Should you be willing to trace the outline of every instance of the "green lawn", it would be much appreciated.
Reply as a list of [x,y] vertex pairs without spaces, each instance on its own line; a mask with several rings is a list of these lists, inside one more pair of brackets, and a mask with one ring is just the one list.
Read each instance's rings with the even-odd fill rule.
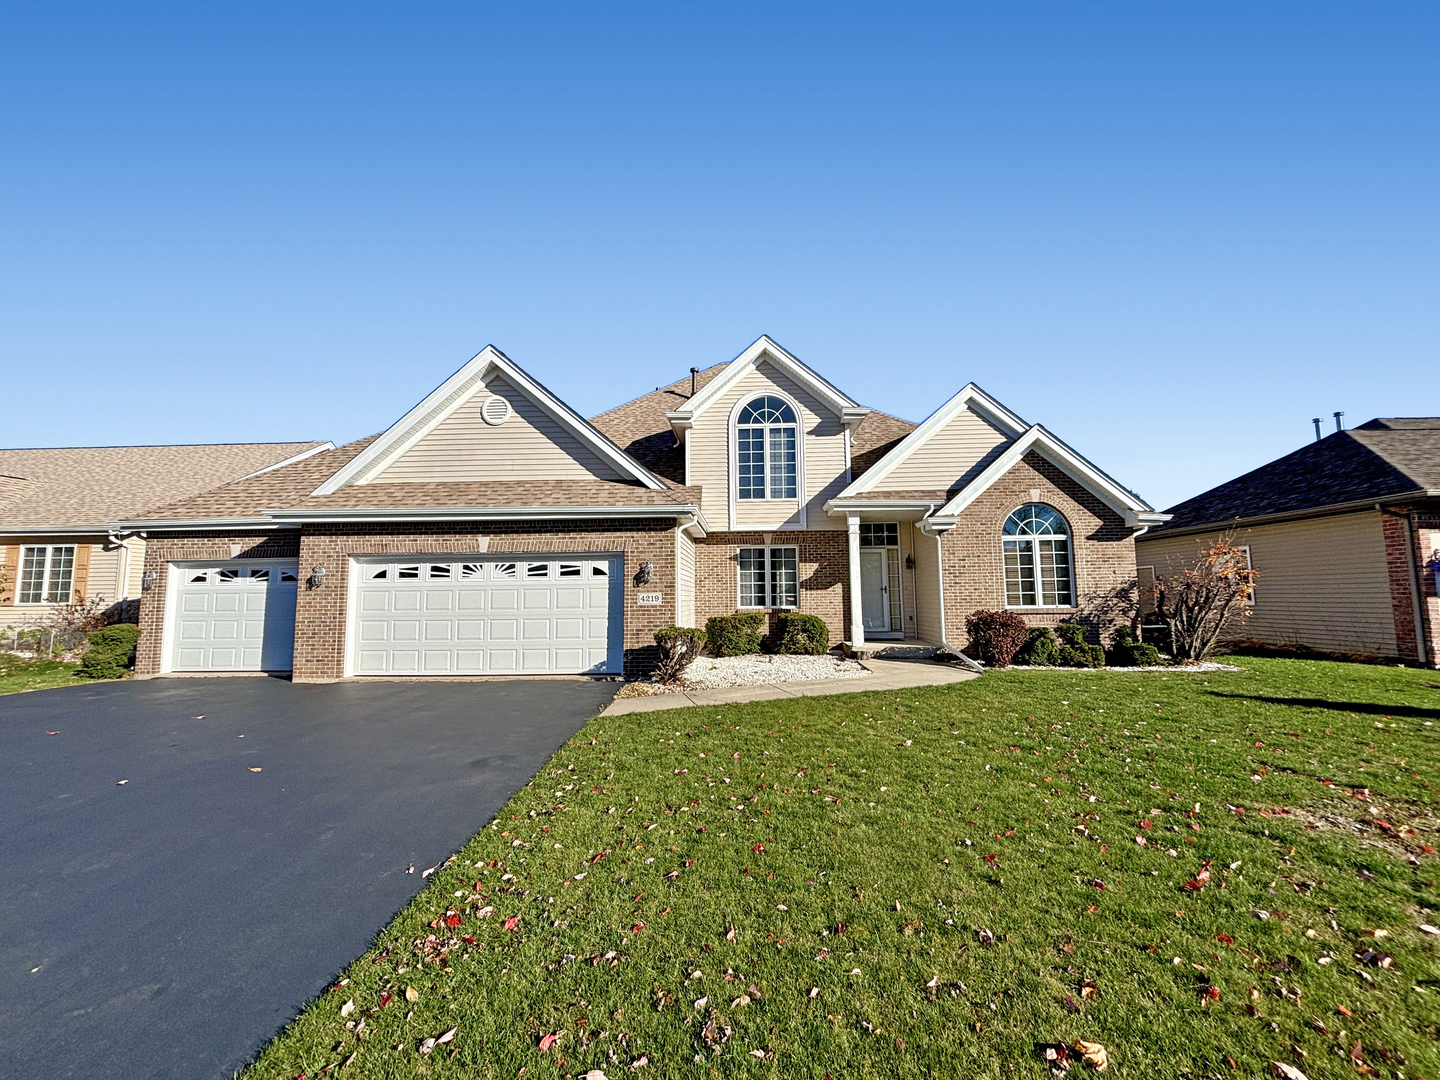
[[76,677],[79,664],[47,660],[26,660],[12,653],[0,653],[0,694],[5,694],[81,684],[88,681]]
[[[1440,678],[1433,672],[1319,662],[1241,659],[1242,672],[1216,674],[997,672],[957,686],[597,718],[581,731],[377,939],[376,944],[260,1055],[246,1077],[291,1079],[344,1065],[344,1077],[565,1077],[600,1068],[610,1076],[1046,1077],[1035,1043],[1084,1039],[1105,1044],[1114,1076],[1261,1076],[1282,1060],[1315,1077],[1369,1075],[1417,1077],[1440,1075],[1440,940],[1417,929],[1438,922],[1436,780]],[[420,1050],[455,1027],[453,1040]]]

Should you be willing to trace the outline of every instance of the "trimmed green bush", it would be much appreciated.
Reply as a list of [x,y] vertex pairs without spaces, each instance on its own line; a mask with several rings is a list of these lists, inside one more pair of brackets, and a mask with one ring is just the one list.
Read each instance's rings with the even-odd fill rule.
[[773,642],[775,652],[783,654],[806,655],[823,655],[829,650],[829,628],[823,619],[814,615],[795,612],[785,612],[778,616]]
[[133,624],[116,624],[91,632],[87,637],[88,645],[77,673],[80,677],[95,679],[112,679],[124,677],[133,666],[137,642],[140,632],[139,627]]
[[708,649],[712,656],[721,657],[759,653],[767,618],[763,612],[739,612],[734,615],[713,617],[707,620],[705,631]]
[[1125,658],[1125,666],[1155,666],[1161,664],[1161,656],[1159,651],[1155,646],[1139,642],[1135,642],[1122,647],[1119,651]]
[[654,638],[660,652],[660,659],[653,673],[654,680],[667,684],[679,677],[692,661],[701,655],[707,640],[706,630],[698,628],[672,626],[655,631]]
[[1058,666],[1080,668],[1101,668],[1105,666],[1106,659],[1104,650],[1101,646],[1088,644],[1074,645],[1065,644],[1058,648]]
[[1028,640],[1014,658],[1015,663],[1032,666],[1055,666],[1057,662],[1058,644],[1050,629],[1046,627],[1031,627],[1028,633]]
[[1084,625],[1077,623],[1061,623],[1055,627],[1055,633],[1062,643],[1074,647],[1083,646],[1089,644],[1088,630]]
[[1022,617],[1012,611],[996,611],[980,609],[972,613],[966,620],[966,629],[969,640],[967,650],[973,652],[976,659],[989,666],[996,667],[1007,667],[1028,640],[1028,627]]

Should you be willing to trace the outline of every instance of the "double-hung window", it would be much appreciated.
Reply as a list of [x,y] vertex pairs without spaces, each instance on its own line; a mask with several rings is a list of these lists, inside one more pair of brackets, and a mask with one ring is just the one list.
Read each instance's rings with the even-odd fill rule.
[[1006,519],[1003,529],[1003,554],[1006,607],[1073,606],[1073,597],[1068,523],[1058,511],[1044,504],[1034,503],[1020,507]]
[[766,395],[750,400],[737,415],[736,447],[737,451],[737,495],[741,500],[794,500],[797,492],[797,421],[794,409],[781,397]]
[[798,549],[792,546],[758,547],[740,547],[738,551],[739,583],[739,608],[793,608],[798,606]]
[[70,603],[73,584],[76,549],[74,545],[26,546],[21,549],[17,596],[17,604]]

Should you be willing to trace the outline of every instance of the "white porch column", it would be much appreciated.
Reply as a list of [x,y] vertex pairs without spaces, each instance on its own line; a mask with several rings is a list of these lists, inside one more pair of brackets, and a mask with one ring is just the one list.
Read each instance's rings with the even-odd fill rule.
[[860,516],[852,513],[847,515],[848,557],[850,591],[850,640],[853,647],[864,646],[863,607],[861,589],[860,548]]

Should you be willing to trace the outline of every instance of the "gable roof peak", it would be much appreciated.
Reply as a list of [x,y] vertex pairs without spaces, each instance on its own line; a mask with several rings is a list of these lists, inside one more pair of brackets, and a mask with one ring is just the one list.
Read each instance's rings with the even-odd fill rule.
[[315,489],[312,495],[329,495],[349,485],[365,484],[443,422],[483,387],[487,380],[497,371],[519,392],[624,474],[648,489],[664,489],[667,484],[635,460],[491,343],[444,381],[362,451]]

